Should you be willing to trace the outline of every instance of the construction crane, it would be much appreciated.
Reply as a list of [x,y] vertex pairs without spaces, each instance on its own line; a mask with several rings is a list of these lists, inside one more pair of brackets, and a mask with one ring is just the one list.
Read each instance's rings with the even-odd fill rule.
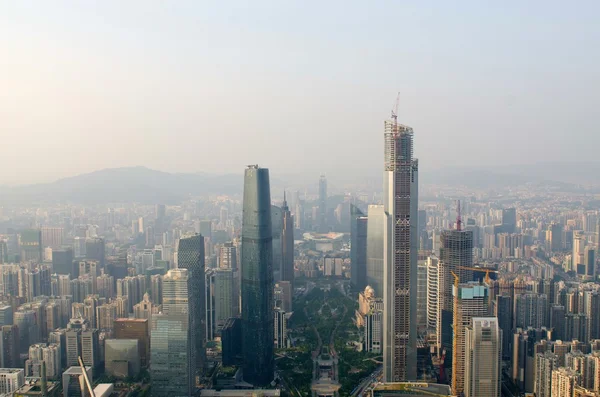
[[397,125],[398,113],[399,105],[399,101],[400,93],[398,92],[394,107],[391,112],[391,118],[394,120],[395,124],[396,125]]
[[[87,375],[86,369],[82,359],[79,355],[78,360],[79,364],[82,371],[82,375],[83,375],[85,382],[85,383],[90,394],[90,397],[96,397],[93,389],[89,379]],[[82,395],[84,394],[82,390]]]
[[485,272],[485,276],[484,280],[488,285],[491,280],[489,276],[490,273],[494,273],[497,274],[498,270],[493,269],[489,268],[479,267],[475,267],[457,266],[457,269],[474,271]]
[[456,225],[456,229],[457,231],[461,231],[462,229],[461,208],[460,201],[461,200],[457,200],[457,214]]

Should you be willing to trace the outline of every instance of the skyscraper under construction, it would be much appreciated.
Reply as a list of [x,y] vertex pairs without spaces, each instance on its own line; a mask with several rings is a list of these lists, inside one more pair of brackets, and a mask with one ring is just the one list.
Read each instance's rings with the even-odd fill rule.
[[413,158],[413,129],[407,126],[398,124],[396,114],[392,113],[392,119],[384,122],[385,131],[384,138],[385,149],[384,170],[384,210],[385,214],[384,251],[384,353],[383,357],[384,367],[384,378],[386,382],[394,382],[417,379],[417,354],[416,343],[417,249],[418,179],[418,160]]

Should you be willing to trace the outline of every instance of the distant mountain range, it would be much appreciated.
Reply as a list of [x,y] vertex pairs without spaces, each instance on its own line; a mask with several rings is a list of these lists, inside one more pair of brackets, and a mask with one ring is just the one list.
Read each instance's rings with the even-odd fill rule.
[[14,204],[19,203],[29,203],[68,202],[89,204],[102,203],[132,202],[149,203],[176,203],[189,196],[214,193],[233,194],[241,192],[243,187],[243,175],[216,175],[201,173],[169,173],[150,169],[143,167],[120,168],[106,169],[90,173],[62,179],[52,183],[10,187],[4,187],[0,196],[0,203]]
[[[51,183],[8,187],[0,187],[0,204],[23,204],[30,205],[60,202],[90,204],[129,202],[149,203],[177,203],[190,196],[213,194],[241,194],[243,190],[243,174],[218,175],[205,173],[171,173],[154,170],[143,167],[126,167],[107,169],[62,179]],[[471,167],[451,167],[435,170],[421,169],[419,179],[422,184],[458,185],[475,188],[491,188],[513,186],[528,183],[541,183],[555,185],[568,189],[578,190],[582,187],[600,186],[600,163],[590,162],[568,163],[550,163],[500,167],[492,167],[475,164]],[[276,179],[271,175],[271,189],[282,189],[287,186],[303,186],[314,180],[315,187],[318,179],[302,175],[279,175]],[[381,186],[379,181],[381,177],[374,172],[372,177],[363,176],[354,180],[358,184],[368,179],[374,188]],[[342,179],[349,180],[350,175],[344,175]],[[330,179],[336,182],[336,176],[332,175]]]

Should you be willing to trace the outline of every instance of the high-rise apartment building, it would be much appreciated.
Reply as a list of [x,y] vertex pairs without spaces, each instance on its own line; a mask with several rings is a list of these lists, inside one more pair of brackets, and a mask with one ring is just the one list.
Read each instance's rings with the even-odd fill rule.
[[536,328],[540,328],[548,325],[547,315],[548,313],[548,299],[546,294],[527,293],[525,294],[519,294],[515,296],[516,316],[516,327],[525,329],[529,327]]
[[351,263],[351,281],[356,290],[361,291],[366,287],[367,259],[367,236],[368,218],[359,208],[352,204],[350,205],[351,227],[351,249],[350,253]]
[[454,333],[452,355],[452,392],[456,395],[461,395],[465,390],[465,382],[466,356],[468,349],[466,342],[466,328],[472,325],[472,319],[478,317],[487,317],[489,314],[489,291],[487,286],[474,282],[458,284],[458,288],[453,287],[453,293],[456,300],[454,313],[455,319],[453,329]]
[[41,227],[41,238],[43,247],[50,247],[54,249],[62,246],[63,244],[64,233],[64,229],[60,227]]
[[551,396],[554,397],[572,397],[574,393],[574,389],[580,380],[580,376],[578,372],[569,368],[559,368],[552,371]]
[[384,213],[385,221],[383,245],[384,259],[383,276],[384,318],[383,374],[386,382],[394,382],[417,379],[417,353],[416,344],[417,322],[417,268],[418,238],[417,234],[418,218],[418,161],[413,156],[413,128],[398,124],[395,120],[384,122]]
[[495,397],[500,397],[501,393],[501,367],[502,331],[499,327],[497,318],[493,317],[476,317],[472,319],[472,325],[466,328],[465,341],[466,350],[465,361],[465,382],[464,393],[465,397],[478,397],[482,396]]
[[151,371],[153,394],[163,396],[171,395],[176,396],[194,396],[195,388],[196,361],[195,356],[196,350],[194,345],[196,341],[194,333],[199,331],[192,326],[193,313],[191,309],[190,294],[193,287],[192,277],[185,268],[170,270],[163,278],[163,313],[154,315],[152,319],[151,342]]
[[[192,236],[179,239],[177,245],[177,263],[179,269],[188,269],[187,274],[190,280],[190,309],[192,314],[191,319],[191,326],[195,331],[194,337],[196,338],[194,345],[196,350],[194,353],[196,360],[196,369],[201,370],[204,368],[206,339],[204,331],[205,327],[205,264],[204,237],[200,233]],[[164,306],[166,293],[165,286],[165,281],[163,278],[163,304]]]
[[274,374],[274,351],[273,280],[271,214],[269,172],[267,168],[260,168],[256,165],[248,167],[245,172],[244,189],[242,239],[241,253],[242,269],[242,320],[244,367],[244,380],[256,386],[266,386],[272,381]]

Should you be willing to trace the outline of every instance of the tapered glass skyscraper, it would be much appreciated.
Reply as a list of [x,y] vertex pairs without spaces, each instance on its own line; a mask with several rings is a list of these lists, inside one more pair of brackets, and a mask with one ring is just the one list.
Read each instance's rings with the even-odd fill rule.
[[206,338],[205,331],[205,309],[206,305],[205,294],[205,261],[204,238],[200,233],[195,235],[179,239],[177,245],[177,264],[179,269],[187,269],[190,280],[190,310],[192,314],[191,319],[191,325],[195,330],[195,348],[196,368],[201,371],[204,367],[206,350],[205,345]]
[[267,169],[252,165],[245,170],[244,189],[242,237],[241,256],[242,278],[242,317],[244,369],[244,380],[256,386],[266,386],[273,380],[274,372],[274,326],[273,303],[273,270],[271,208],[269,173]]
[[385,133],[384,138],[385,153],[384,166],[384,267],[383,271],[384,319],[384,378],[386,382],[396,382],[416,379],[417,355],[416,343],[417,323],[416,311],[417,281],[417,240],[418,161],[413,158],[413,128],[399,124],[395,119],[384,122]]

